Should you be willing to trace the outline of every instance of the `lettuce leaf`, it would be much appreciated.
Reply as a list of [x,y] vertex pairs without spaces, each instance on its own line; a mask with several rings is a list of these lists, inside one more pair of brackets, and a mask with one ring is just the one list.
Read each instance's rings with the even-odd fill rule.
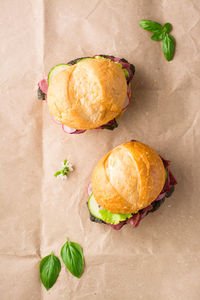
[[108,211],[103,209],[102,211],[100,208],[99,212],[102,218],[102,220],[106,222],[106,223],[115,224],[115,225],[120,224],[118,223],[132,217],[132,214],[131,213],[127,214],[119,214],[111,213]]

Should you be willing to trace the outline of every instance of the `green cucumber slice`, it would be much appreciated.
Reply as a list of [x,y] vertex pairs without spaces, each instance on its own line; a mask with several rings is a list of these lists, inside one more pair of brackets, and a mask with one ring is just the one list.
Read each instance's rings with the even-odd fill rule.
[[123,68],[124,69],[122,69],[124,73],[126,78],[130,78],[128,77],[130,76],[128,71],[127,70]]
[[59,64],[55,66],[50,70],[50,71],[48,75],[48,81],[47,79],[48,86],[53,76],[55,76],[55,75],[63,70],[68,69],[69,65],[65,64]]
[[93,58],[98,59],[102,59],[110,61],[112,61],[108,58],[107,58],[100,56],[96,56]]
[[116,224],[114,225],[119,224],[120,221],[123,221],[127,219],[128,218],[132,217],[132,213],[126,214],[119,214],[111,213],[108,211],[99,207],[98,203],[97,203],[93,194],[93,192],[88,200],[88,207],[90,212],[94,217],[103,221],[107,223]]
[[122,70],[122,65],[120,63],[116,62],[113,62],[120,67]]
[[114,63],[116,64],[122,69],[124,73],[126,78],[130,78],[128,77],[130,76],[128,71],[124,68],[121,66],[123,65],[117,62]]
[[82,58],[76,62],[78,63],[84,60],[89,59],[96,59],[93,57],[84,57],[86,58]]
[[[47,82],[49,86],[49,84],[53,76],[55,76],[55,75],[63,70],[68,69],[68,67],[71,65],[65,64],[59,64],[55,66],[49,71]],[[93,57],[86,57],[82,58],[75,63],[78,63],[86,59],[105,59],[109,61],[112,61],[108,58],[105,58],[100,56],[97,56]],[[124,72],[126,78],[130,77],[129,76],[129,74],[127,70],[122,68],[122,65],[120,63],[116,62],[114,63],[117,64]]]
[[88,208],[90,212],[94,217],[102,220],[102,218],[99,212],[99,208],[100,209],[98,204],[95,199],[93,193],[92,193],[88,200]]

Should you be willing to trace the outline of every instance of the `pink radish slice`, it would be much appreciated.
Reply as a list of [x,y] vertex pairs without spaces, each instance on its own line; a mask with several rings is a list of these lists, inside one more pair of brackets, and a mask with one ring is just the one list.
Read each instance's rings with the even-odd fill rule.
[[130,98],[128,96],[127,94],[127,96],[124,107],[123,107],[122,111],[126,110],[126,109],[130,103]]
[[62,123],[61,123],[55,119],[56,118],[52,116],[53,121],[57,124],[60,125],[62,125]]
[[45,94],[47,94],[48,89],[47,78],[45,78],[41,80],[38,84],[39,87],[41,91]]
[[130,87],[128,83],[127,88],[127,95],[130,99]]
[[71,134],[80,134],[85,132],[87,130],[76,130],[76,131]]
[[167,192],[165,192],[161,194],[153,201],[159,201],[165,197],[166,193]]
[[79,130],[71,128],[63,124],[62,123],[62,127],[63,131],[69,134],[78,134],[83,133],[87,130]]
[[71,128],[63,124],[62,123],[62,128],[64,132],[71,134],[75,132],[77,130],[72,128]]
[[91,181],[88,185],[87,190],[88,195],[90,196],[91,195],[93,191],[92,190],[92,186]]
[[125,103],[125,105],[122,111],[123,111],[127,108],[130,103],[130,88],[128,84],[127,86],[127,97]]

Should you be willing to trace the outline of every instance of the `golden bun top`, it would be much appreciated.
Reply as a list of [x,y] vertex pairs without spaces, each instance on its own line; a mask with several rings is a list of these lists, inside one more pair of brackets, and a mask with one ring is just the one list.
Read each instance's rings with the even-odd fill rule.
[[123,108],[127,94],[127,82],[123,70],[118,65],[111,61],[101,58],[99,59],[85,59],[56,74],[50,82],[47,95],[47,100],[50,112],[58,121],[72,128],[79,129],[92,129],[105,124],[120,114]]
[[148,146],[142,143],[134,141],[125,143],[115,148],[106,154],[97,164],[93,171],[92,178],[92,187],[95,199],[100,206],[112,213],[130,213],[135,212],[148,206],[155,200],[162,190],[165,183],[165,171],[163,163],[159,155],[152,149]]

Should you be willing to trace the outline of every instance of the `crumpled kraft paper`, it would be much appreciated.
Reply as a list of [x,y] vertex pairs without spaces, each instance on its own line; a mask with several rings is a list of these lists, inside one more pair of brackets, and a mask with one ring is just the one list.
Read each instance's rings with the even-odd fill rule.
[[[123,299],[162,300],[199,300],[200,257],[199,248],[200,241],[199,202],[200,138],[199,124],[200,74],[200,4],[198,0],[166,1],[124,0],[81,1],[57,0],[13,1],[4,1],[0,3],[1,26],[0,33],[1,44],[0,53],[1,136],[0,231],[0,300],[69,300],[119,300]],[[96,54],[108,54],[125,58],[136,66],[136,70],[132,91],[132,103],[119,121],[119,127],[112,132],[105,130],[94,130],[78,135],[69,135],[53,122],[46,103],[37,100],[37,84],[55,64],[66,62],[74,58]],[[117,232],[107,226],[91,223],[86,205],[88,197],[86,191],[93,167],[105,153],[121,143],[135,138],[155,148],[164,158],[171,160],[171,169],[178,181],[175,192],[158,211],[150,215],[141,222],[138,228],[134,229],[127,225]],[[63,262],[60,275],[55,285],[47,292],[40,282],[38,268],[41,258],[53,251],[58,256],[67,236],[82,245],[84,251],[86,267],[81,279],[74,278],[65,268]],[[151,19],[161,23],[170,22],[173,26],[172,34],[176,40],[176,53],[173,61],[167,62],[162,54],[161,43],[150,40],[151,34],[141,29],[138,25],[140,19]],[[76,168],[66,181],[61,181],[52,176],[66,157]]]

